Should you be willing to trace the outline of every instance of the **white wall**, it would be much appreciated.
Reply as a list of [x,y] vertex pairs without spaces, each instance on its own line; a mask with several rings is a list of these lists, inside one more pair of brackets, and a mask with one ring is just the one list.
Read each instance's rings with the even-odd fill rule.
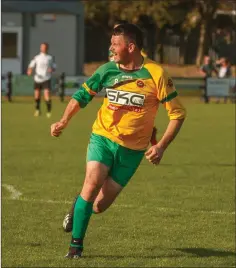
[[75,66],[76,36],[75,29],[76,31],[76,20],[75,16],[71,15],[67,15],[57,14],[55,21],[43,21],[43,14],[37,14],[35,18],[35,27],[31,27],[30,40],[30,58],[33,58],[39,51],[40,43],[44,42],[48,42],[50,46],[49,53],[54,56],[56,61],[57,67],[57,72],[60,73],[64,71],[67,75],[75,75]]
[[4,13],[2,12],[1,14],[2,26],[22,26],[22,17],[21,13],[12,13],[4,12]]

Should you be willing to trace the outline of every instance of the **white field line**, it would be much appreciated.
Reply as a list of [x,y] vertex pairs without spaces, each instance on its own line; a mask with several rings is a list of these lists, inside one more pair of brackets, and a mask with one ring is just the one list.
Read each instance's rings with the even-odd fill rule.
[[19,198],[22,194],[22,193],[18,191],[11,185],[6,184],[2,184],[3,187],[7,189],[10,193],[11,194],[10,199],[14,200],[18,200]]
[[[212,214],[231,215],[235,215],[235,212],[218,211],[196,210],[183,210],[175,208],[163,207],[152,207],[151,210],[163,211],[166,212],[193,213]],[[51,200],[37,199],[33,199],[21,198],[16,201],[31,202],[39,203],[64,204],[72,204],[72,202],[71,201],[63,200]],[[148,208],[148,206],[138,206],[122,204],[114,204],[113,207],[122,208],[130,208],[134,209],[141,208]],[[7,200],[12,200],[13,198],[9,197],[11,198],[1,198]],[[17,199],[16,198],[14,198],[15,200]]]

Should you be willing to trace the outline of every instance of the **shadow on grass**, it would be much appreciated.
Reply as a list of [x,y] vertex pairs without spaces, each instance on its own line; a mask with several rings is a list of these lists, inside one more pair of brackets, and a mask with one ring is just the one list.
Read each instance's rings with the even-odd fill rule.
[[[232,163],[183,163],[177,164],[179,163],[174,164],[168,163],[161,163],[160,166],[187,166],[192,167],[197,166],[202,167],[200,166],[207,167],[235,167],[235,164],[234,163],[230,164]],[[140,164],[143,166],[146,166],[151,164],[148,162],[144,162]]]
[[145,255],[139,254],[141,255],[83,255],[82,258],[99,258],[116,259],[124,259],[131,258],[138,259],[136,258],[145,259],[152,259],[169,258],[176,258],[183,257],[183,255],[177,255],[179,254],[173,255],[161,255],[157,256],[151,255]]
[[[178,248],[174,250],[176,250],[182,252],[182,253],[195,254],[195,256],[191,256],[192,258],[195,257],[199,258],[200,257],[227,257],[232,256],[236,257],[236,253],[229,251],[223,251],[214,249],[202,248]],[[135,259],[139,258],[146,259],[152,259],[171,258],[180,258],[187,257],[182,254],[178,254],[169,254],[151,255],[144,255],[146,254],[140,255],[91,255],[83,255],[83,258],[99,258],[116,259],[135,258]]]
[[198,255],[196,256],[201,257],[223,257],[232,256],[236,257],[236,253],[235,252],[227,251],[218,250],[214,249],[202,248],[177,248],[176,250],[186,253]]

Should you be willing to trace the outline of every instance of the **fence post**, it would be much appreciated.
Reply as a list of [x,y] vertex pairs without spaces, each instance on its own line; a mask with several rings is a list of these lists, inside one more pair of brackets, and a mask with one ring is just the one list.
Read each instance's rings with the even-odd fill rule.
[[12,102],[12,73],[13,72],[9,71],[6,76],[6,82],[7,80],[6,85],[6,95],[8,102]]
[[65,72],[63,72],[59,77],[59,81],[58,85],[59,89],[59,93],[60,101],[63,102],[64,102],[65,88]]

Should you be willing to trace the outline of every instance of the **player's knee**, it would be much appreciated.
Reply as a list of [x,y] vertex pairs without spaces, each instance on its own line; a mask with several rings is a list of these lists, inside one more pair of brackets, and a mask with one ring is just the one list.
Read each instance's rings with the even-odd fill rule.
[[94,203],[93,207],[93,211],[95,214],[99,214],[103,212],[108,208],[106,207],[105,207],[98,203]]
[[102,186],[96,183],[90,182],[85,182],[85,183],[82,190],[81,195],[84,199],[90,201],[90,202],[95,200],[96,197],[101,187]]

